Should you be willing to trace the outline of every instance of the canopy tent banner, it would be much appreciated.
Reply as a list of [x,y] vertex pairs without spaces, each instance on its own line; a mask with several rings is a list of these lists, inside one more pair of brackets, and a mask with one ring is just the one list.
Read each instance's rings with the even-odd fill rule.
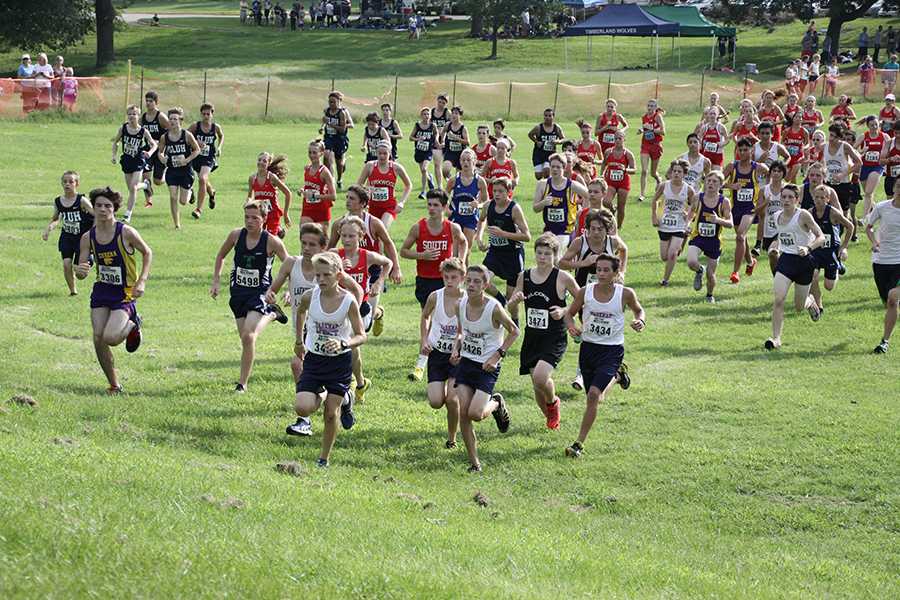
[[587,9],[608,4],[609,0],[563,0],[562,4],[567,7],[578,9]]
[[676,22],[672,22],[660,19],[650,14],[635,4],[614,4],[604,6],[599,12],[582,22],[569,27],[564,32],[564,36],[598,36],[602,35],[617,36],[677,36],[680,30],[680,25]]
[[732,27],[723,27],[711,22],[694,6],[668,6],[661,5],[645,7],[645,11],[656,17],[668,21],[680,23],[680,35],[686,37],[705,37],[709,36],[728,37],[735,37],[737,31]]

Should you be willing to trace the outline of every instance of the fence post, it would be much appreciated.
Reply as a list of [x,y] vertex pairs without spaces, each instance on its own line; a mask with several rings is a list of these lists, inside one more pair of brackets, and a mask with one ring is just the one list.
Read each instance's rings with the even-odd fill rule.
[[506,117],[508,121],[510,119],[511,111],[512,89],[512,83],[510,79],[508,89],[508,107]]
[[746,68],[745,70],[745,74],[744,78],[742,94],[744,99],[746,99],[747,95],[747,87],[748,79],[749,73],[748,75]]
[[454,74],[452,87],[451,100],[451,107],[456,105],[455,104],[455,95],[457,78],[457,74],[455,72]]
[[705,77],[705,67],[701,72],[701,78],[700,95],[699,99],[700,105],[700,110],[703,110],[704,95]]
[[267,83],[265,103],[264,118],[267,118],[268,112],[269,101],[270,91],[270,77],[267,78]]
[[333,77],[331,80],[331,91],[333,92],[335,89],[335,80]]
[[607,96],[606,94],[607,99],[611,98],[611,87],[612,71],[610,70],[608,74],[608,75]]
[[143,91],[144,87],[144,69],[142,65],[141,69],[140,84],[140,96],[139,101],[142,102],[144,93]]
[[128,68],[126,81],[125,86],[125,90],[124,105],[123,109],[129,105],[129,92],[132,69],[132,63],[131,59],[128,59]]
[[553,106],[554,114],[556,113],[558,97],[559,87],[559,81],[560,77],[559,74],[557,75],[555,91],[554,102]]
[[398,90],[398,81],[399,75],[395,73],[395,81],[393,99],[393,111],[395,118],[399,114],[397,106]]
[[207,70],[204,70],[203,89],[203,103],[206,103],[207,99]]

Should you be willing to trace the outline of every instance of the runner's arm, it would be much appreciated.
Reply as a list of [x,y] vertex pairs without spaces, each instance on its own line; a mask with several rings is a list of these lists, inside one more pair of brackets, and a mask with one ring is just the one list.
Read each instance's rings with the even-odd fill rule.
[[198,143],[195,137],[188,131],[186,134],[186,139],[192,151],[188,156],[184,158],[184,164],[189,165],[193,160],[199,156],[201,151]]
[[58,224],[59,220],[59,211],[55,204],[54,205],[53,214],[51,219],[45,229],[42,233],[42,237],[43,241],[47,241],[50,233]]
[[155,152],[158,147],[157,141],[153,139],[149,132],[145,128],[143,136],[144,142],[148,147],[146,150],[142,151],[145,157],[149,157]]
[[149,277],[153,254],[151,248],[146,243],[135,229],[126,225],[123,229],[125,242],[140,253],[142,257],[141,271],[132,289],[132,294],[136,299],[143,295],[145,286]]
[[633,289],[626,287],[623,290],[623,303],[632,311],[634,318],[631,324],[632,329],[639,332],[643,330],[645,326],[645,312],[636,295]]
[[422,309],[420,319],[420,343],[421,353],[427,355],[431,349],[427,342],[428,334],[430,327],[430,320],[436,304],[436,293],[432,292],[428,297],[425,304]]
[[227,237],[217,254],[215,259],[212,283],[210,289],[210,294],[214,299],[218,296],[220,288],[220,279],[224,261],[227,256],[231,251],[236,243],[240,233],[241,229],[234,229]]
[[386,254],[386,258],[393,265],[388,267],[389,273],[389,277],[394,284],[399,284],[402,280],[402,273],[399,259],[395,243],[391,239],[387,229],[379,219],[372,219],[371,222],[375,227],[375,238],[380,240],[382,248]]
[[265,293],[266,303],[273,304],[277,303],[277,294],[285,283],[289,278],[294,265],[295,260],[300,260],[299,258],[289,257],[287,260],[283,261],[278,273]]
[[[91,252],[90,232],[86,232],[81,237],[79,251],[79,262],[75,269],[75,274],[78,279],[84,279],[88,276],[90,269],[90,265],[89,260]],[[870,239],[873,239],[873,245],[875,242],[870,234]],[[871,230],[871,224],[868,229]]]
[[421,253],[412,248],[417,243],[418,235],[418,225],[415,224],[411,226],[407,236],[401,246],[400,255],[403,258],[414,260],[418,260],[422,258]]
[[400,179],[402,181],[404,188],[401,198],[398,203],[398,207],[402,210],[403,207],[408,199],[412,189],[412,183],[410,178],[404,167],[398,163],[394,163]]
[[455,223],[451,223],[451,234],[453,238],[453,256],[461,259],[465,264],[466,262],[469,250],[468,241],[460,226]]
[[347,343],[348,348],[358,347],[367,341],[367,337],[359,310],[359,303],[353,298],[348,311],[348,315],[353,333]]
[[284,213],[284,221],[286,226],[290,227],[292,223],[289,212],[290,207],[292,200],[292,192],[278,176],[273,173],[269,173],[269,179],[275,187],[283,193],[285,198]]

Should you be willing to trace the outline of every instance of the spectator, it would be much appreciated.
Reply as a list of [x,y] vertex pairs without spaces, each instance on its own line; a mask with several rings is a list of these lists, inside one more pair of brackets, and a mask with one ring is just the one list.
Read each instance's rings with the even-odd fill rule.
[[297,11],[298,26],[301,31],[304,29],[304,25],[305,21],[306,13],[304,5],[298,3],[297,6],[298,6]]
[[875,68],[872,62],[872,58],[867,55],[865,57],[858,67],[858,71],[860,83],[860,91],[862,96],[866,99],[870,90],[871,85],[874,81]]
[[262,16],[262,9],[261,4],[259,0],[253,0],[252,5],[253,17],[255,22],[257,26],[261,26]]
[[331,27],[334,22],[334,4],[329,0],[325,4],[325,15],[326,27]]
[[290,25],[291,31],[296,31],[297,27],[297,19],[298,15],[297,6],[296,2],[292,8],[291,8],[289,17],[290,19]]
[[530,13],[527,7],[521,14],[522,28],[522,36],[526,38],[530,36],[531,25],[530,20]]
[[895,87],[897,81],[898,71],[900,71],[900,63],[898,63],[898,58],[896,54],[891,54],[888,61],[882,65],[882,81],[885,95],[894,93]]
[[21,58],[21,63],[17,70],[17,77],[20,79],[25,79],[32,78],[34,73],[34,67],[31,62],[31,57],[27,54],[23,54]]
[[[36,99],[35,89],[33,85],[33,81],[22,81],[19,85],[22,101],[22,109],[24,113],[28,113],[35,109]],[[23,54],[21,58],[21,63],[17,70],[17,78],[24,80],[32,80],[34,76],[34,68],[29,54]]]
[[813,46],[812,32],[809,28],[804,34],[801,43],[801,58],[805,59],[813,53],[812,45]]
[[273,23],[283,29],[286,24],[285,13],[284,9],[280,4],[280,2],[276,2],[273,11]]
[[724,62],[726,56],[727,50],[727,43],[725,37],[718,37],[717,43],[718,47],[718,53],[720,61]]
[[426,29],[427,29],[426,25],[425,18],[422,12],[417,12],[417,30],[420,37],[426,33],[427,33]]
[[311,29],[316,29],[319,12],[319,7],[317,3],[313,1],[310,6],[310,15]]
[[270,21],[270,16],[272,9],[272,5],[271,0],[264,0],[264,13],[266,25],[269,25]]
[[151,19],[151,23],[149,24],[153,27],[158,27],[160,24],[160,20],[157,13],[154,13],[153,17]]
[[[830,64],[826,68],[826,75],[824,96],[830,96],[834,97],[836,94],[836,87],[840,73],[837,56],[832,56]],[[830,39],[831,38],[826,38],[826,44]]]
[[241,24],[246,24],[247,22],[248,3],[247,0],[240,0],[240,20]]
[[879,56],[882,44],[883,26],[879,25],[874,36],[874,52],[873,61],[876,65],[879,60]]
[[51,101],[54,106],[61,106],[62,102],[62,79],[65,74],[64,59],[62,56],[57,56],[52,66],[53,72],[53,79],[51,87]]
[[733,63],[735,56],[735,51],[736,37],[728,37],[727,40],[727,53],[731,58]]
[[48,62],[47,55],[41,52],[38,56],[38,64],[34,66],[34,77],[36,85],[37,99],[36,109],[45,110],[49,108],[51,104],[51,86],[54,75],[52,66]]
[[63,93],[62,98],[64,108],[69,112],[73,111],[77,100],[78,92],[78,81],[74,76],[74,71],[71,67],[65,69],[65,72],[63,82]]
[[868,55],[869,37],[867,27],[863,27],[863,28],[858,37],[858,54],[857,58],[860,65]]
[[418,21],[416,15],[409,15],[408,24],[408,33],[409,31],[408,39],[413,40],[419,39],[418,30]]
[[885,35],[887,44],[886,45],[887,50],[889,54],[895,53],[897,49],[897,33],[893,26],[894,25],[889,25]]

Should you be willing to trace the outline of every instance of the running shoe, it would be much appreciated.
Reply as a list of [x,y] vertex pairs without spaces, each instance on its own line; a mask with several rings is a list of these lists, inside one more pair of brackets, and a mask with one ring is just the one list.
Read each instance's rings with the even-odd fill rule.
[[340,416],[341,425],[346,430],[351,429],[355,423],[355,416],[353,412],[353,394],[348,391],[347,395],[348,401],[341,405]]
[[296,423],[287,426],[286,431],[287,435],[302,436],[311,436],[312,432],[311,423],[309,419],[305,417],[298,417]]
[[616,373],[619,385],[623,390],[627,390],[631,384],[631,380],[628,374],[628,368],[626,364],[622,363]]
[[135,325],[126,337],[126,352],[133,353],[140,347],[142,340],[141,328],[142,322],[140,315],[135,312],[132,320]]
[[874,354],[883,354],[887,353],[889,344],[887,340],[882,339],[878,346],[877,345],[873,351]]
[[498,404],[497,408],[492,413],[496,422],[498,430],[502,433],[506,433],[510,426],[510,416],[503,397],[500,393],[492,394],[491,399],[496,401]]
[[418,199],[423,200],[427,199],[426,198],[426,196],[424,192],[422,192],[418,195]]
[[245,393],[246,389],[244,385],[240,383],[236,383],[234,390],[235,393]]
[[381,306],[379,306],[376,311],[375,315],[374,315],[372,331],[373,336],[378,337],[383,333],[384,328],[384,324],[383,320],[385,309]]
[[329,461],[323,458],[318,458],[316,461],[316,467],[321,468],[329,468]]
[[584,387],[583,378],[581,374],[577,374],[571,383],[571,387],[577,391],[583,391]]
[[408,380],[411,381],[417,382],[422,380],[424,375],[424,368],[416,366],[407,376]]
[[821,316],[821,312],[816,304],[811,304],[807,309],[811,319],[814,322],[818,322]]
[[131,215],[131,214],[126,212],[123,216],[122,218],[122,222],[127,224],[130,223]]
[[758,262],[756,258],[752,258],[752,262],[748,264],[745,269],[745,274],[748,276],[752,276],[754,270],[757,265]]
[[458,446],[455,440],[447,440],[445,443],[445,448],[448,449],[454,449]]
[[556,396],[552,405],[547,406],[547,413],[546,424],[548,429],[554,430],[558,430],[560,426],[560,399]]
[[761,250],[761,240],[757,240],[754,246],[751,250],[751,255],[753,258],[757,258],[760,256]]
[[639,195],[638,197],[638,201],[640,202],[644,202],[644,197],[643,195]]
[[663,280],[660,281],[660,287],[669,287],[670,284],[668,280],[663,279]]
[[369,391],[372,385],[372,381],[368,378],[365,378],[363,386],[357,386],[355,390],[355,401],[358,403],[364,403],[366,393]]
[[287,316],[278,304],[272,304],[268,306],[270,312],[275,315],[275,320],[282,324],[288,324],[288,318]]
[[712,295],[707,295],[706,298],[706,302],[711,304],[715,304],[716,302],[716,300],[714,296]]
[[858,236],[857,234],[853,234],[851,238],[851,242],[858,242]]
[[468,473],[478,473],[482,472],[482,468],[480,464],[472,464],[467,470]]
[[776,349],[781,346],[780,345],[775,343],[775,341],[770,338],[766,340],[764,344],[764,348],[768,351],[771,351]]
[[693,282],[693,289],[699,292],[702,287],[703,283],[703,279],[705,272],[705,267],[701,266],[699,270],[695,274]]
[[845,265],[842,260],[837,262],[838,265],[837,270],[839,275],[843,276],[846,274],[847,270]]
[[342,189],[342,180],[339,179],[337,182],[337,187],[338,191],[341,191]]
[[730,282],[733,284],[739,284],[740,282],[740,278],[737,272],[733,272],[730,276]]
[[199,220],[201,217],[201,213],[199,209],[196,209],[191,212],[192,217],[196,220]]
[[565,453],[567,457],[576,458],[580,457],[583,452],[583,447],[580,443],[576,441],[570,446],[565,449]]
[[209,200],[208,204],[210,209],[215,209],[216,205],[215,198],[216,194],[216,190],[212,189],[209,192]]
[[194,204],[195,200],[193,188],[192,187],[189,191],[189,196],[188,203],[190,204]]
[[116,385],[118,386],[111,386],[107,388],[106,393],[108,395],[118,395],[123,393],[124,391],[123,387],[120,385]]
[[427,176],[427,182],[429,191],[435,189],[435,181],[433,175],[429,173]]

